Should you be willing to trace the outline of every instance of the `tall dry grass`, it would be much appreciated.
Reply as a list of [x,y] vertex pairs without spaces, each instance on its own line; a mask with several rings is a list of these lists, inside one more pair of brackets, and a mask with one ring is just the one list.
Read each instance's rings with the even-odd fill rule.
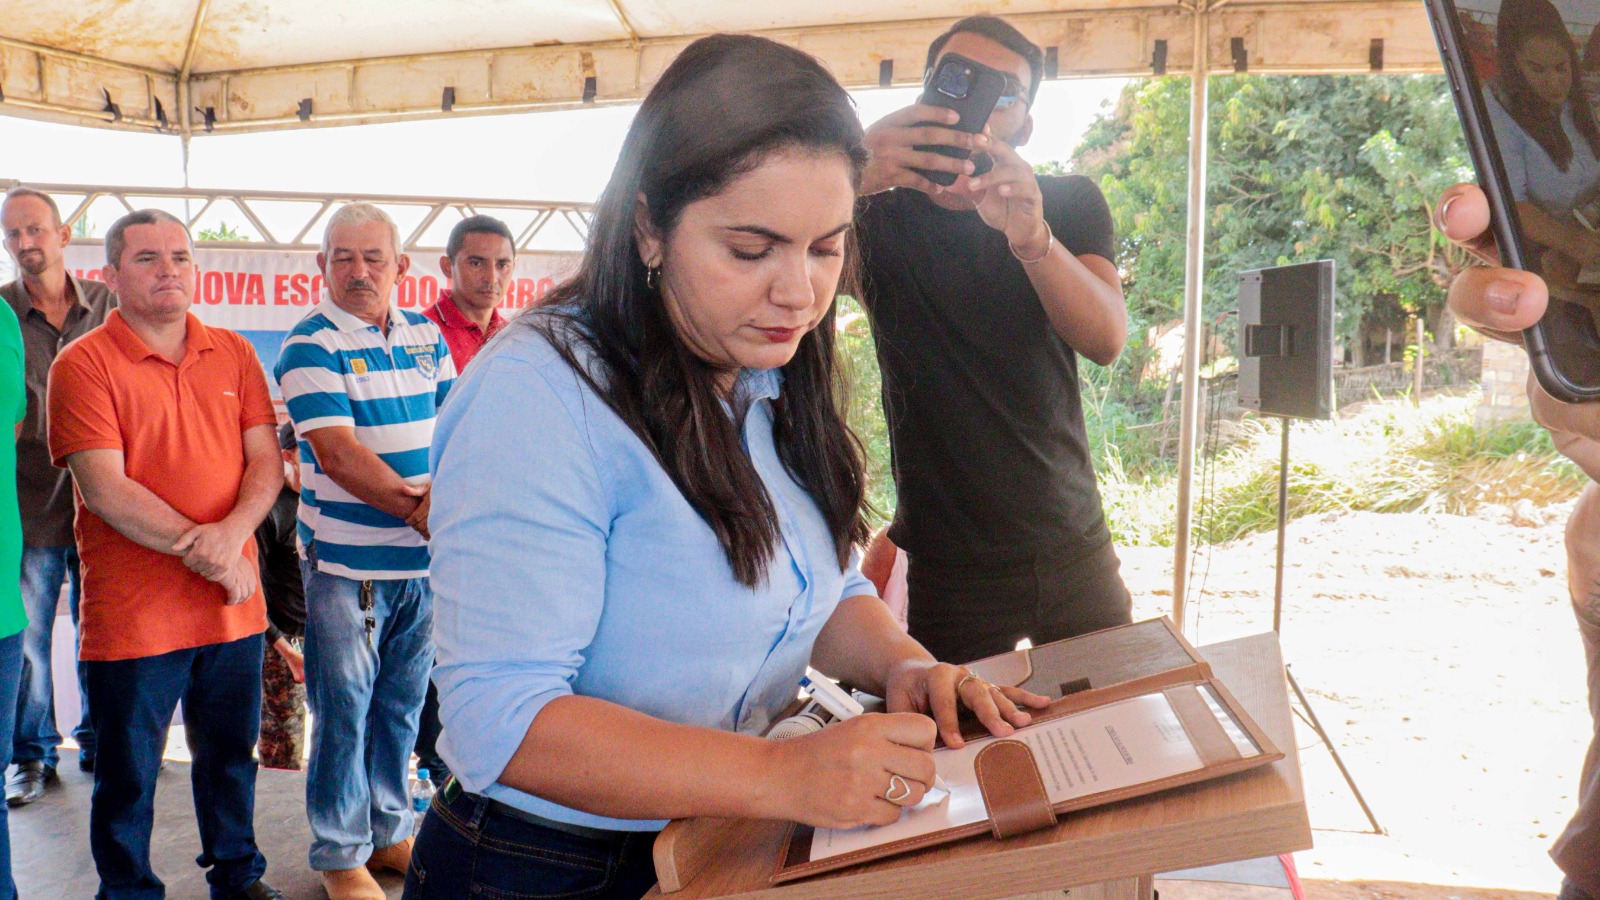
[[[1573,498],[1587,482],[1583,473],[1555,451],[1546,432],[1530,421],[1480,429],[1473,424],[1479,396],[1474,394],[1429,397],[1417,409],[1406,398],[1368,403],[1354,413],[1331,422],[1294,422],[1290,428],[1289,517],[1340,511],[1471,513],[1487,505],[1509,505],[1524,499],[1541,506]],[[1253,418],[1242,421],[1228,443],[1198,458],[1193,481],[1195,540],[1214,544],[1276,527],[1281,421]],[[1175,537],[1176,477],[1162,477],[1146,481],[1129,480],[1119,459],[1103,460],[1099,477],[1108,517],[1117,542],[1127,545],[1170,545]]]

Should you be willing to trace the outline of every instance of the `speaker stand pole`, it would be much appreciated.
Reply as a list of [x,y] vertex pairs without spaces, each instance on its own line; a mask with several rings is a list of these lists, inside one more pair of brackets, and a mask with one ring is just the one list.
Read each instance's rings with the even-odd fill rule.
[[1287,516],[1289,459],[1289,447],[1291,419],[1287,417],[1279,417],[1281,438],[1280,467],[1278,486],[1277,535],[1274,603],[1273,610],[1273,632],[1281,634]]
[[[1276,568],[1273,613],[1273,631],[1281,635],[1287,516],[1289,460],[1289,439],[1291,418],[1279,416],[1281,439],[1278,506]],[[1308,724],[1321,740],[1367,818],[1372,828],[1372,833],[1382,835],[1387,833],[1380,825],[1342,759],[1335,744],[1318,719],[1307,698],[1294,677],[1290,668],[1286,663],[1285,674]]]

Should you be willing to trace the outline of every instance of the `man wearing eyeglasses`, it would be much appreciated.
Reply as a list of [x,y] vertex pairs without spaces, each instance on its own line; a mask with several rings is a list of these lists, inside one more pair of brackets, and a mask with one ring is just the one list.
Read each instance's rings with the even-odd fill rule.
[[[872,321],[892,445],[898,505],[888,536],[908,553],[909,631],[941,660],[961,662],[1009,650],[1024,636],[1038,644],[1129,622],[1131,605],[1103,513],[1087,442],[1077,369],[1079,355],[1107,366],[1121,353],[1128,318],[1114,259],[1114,235],[1108,207],[1098,187],[1086,178],[1037,176],[1017,152],[1033,132],[1031,108],[1041,81],[1043,52],[998,16],[973,16],[956,23],[929,47],[928,72],[952,52],[1007,74],[1007,85],[982,134],[970,135],[950,128],[959,118],[950,110],[918,104],[889,115],[866,131],[872,158],[864,177],[857,225],[863,260],[863,300]],[[973,162],[915,149],[920,145],[947,145],[987,155],[994,168],[979,174]],[[917,169],[953,173],[956,182],[941,188]]]

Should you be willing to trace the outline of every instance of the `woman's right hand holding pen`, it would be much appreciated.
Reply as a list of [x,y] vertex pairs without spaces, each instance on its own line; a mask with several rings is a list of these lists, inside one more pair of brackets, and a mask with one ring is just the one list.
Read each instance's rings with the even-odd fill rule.
[[919,713],[866,714],[830,725],[815,733],[789,740],[769,742],[767,778],[770,802],[763,804],[766,818],[785,819],[817,827],[846,829],[864,825],[882,825],[897,821],[903,808],[918,804],[934,781],[936,771],[932,753],[937,730],[933,720]]

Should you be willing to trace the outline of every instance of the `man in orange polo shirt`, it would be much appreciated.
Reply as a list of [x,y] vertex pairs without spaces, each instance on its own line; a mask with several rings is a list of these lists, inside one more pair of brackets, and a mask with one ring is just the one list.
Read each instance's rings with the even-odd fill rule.
[[189,312],[196,274],[189,235],[181,221],[159,210],[141,210],[120,218],[107,233],[105,279],[123,301],[105,322],[62,351],[51,369],[48,400],[49,441],[53,461],[70,468],[77,488],[75,534],[82,564],[81,647],[92,720],[100,742],[90,818],[90,846],[101,881],[99,898],[157,898],[165,892],[149,860],[155,782],[175,706],[182,699],[204,866],[212,900],[282,898],[260,879],[267,865],[254,840],[253,813],[265,605],[259,586],[254,533],[283,484],[273,412],[263,371],[249,342],[233,332],[207,327]]

